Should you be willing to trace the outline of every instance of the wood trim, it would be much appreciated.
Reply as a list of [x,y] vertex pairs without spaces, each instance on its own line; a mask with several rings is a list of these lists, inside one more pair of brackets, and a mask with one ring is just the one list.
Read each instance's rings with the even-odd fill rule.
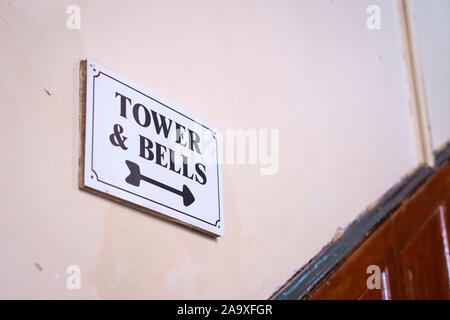
[[[403,202],[400,208],[395,211],[334,273],[308,294],[307,299],[385,299],[448,299],[450,295],[449,271],[450,261],[448,238],[449,229],[446,222],[449,218],[450,196],[450,163],[446,163],[441,167],[410,197]],[[374,285],[373,278],[371,281],[368,274],[374,271],[368,271],[369,266],[377,268],[381,271],[380,288],[369,288],[369,281]]]
[[421,166],[413,174],[407,177],[400,183],[387,192],[371,209],[364,212],[357,220],[352,223],[340,238],[324,247],[316,256],[298,272],[281,288],[270,297],[270,299],[292,300],[297,300],[302,299],[324,279],[341,265],[377,227],[397,208],[401,205],[402,201],[413,193],[432,173],[432,169]]
[[[341,237],[325,246],[322,250],[279,289],[268,299],[291,300],[295,300],[304,299],[338,269],[364,242],[367,238],[373,234],[392,214],[398,208],[421,186],[435,173],[437,169],[421,166],[416,171],[390,190],[370,209],[366,211],[356,220],[351,224]],[[441,150],[438,154],[439,161],[443,166],[450,158],[450,142],[445,149]]]

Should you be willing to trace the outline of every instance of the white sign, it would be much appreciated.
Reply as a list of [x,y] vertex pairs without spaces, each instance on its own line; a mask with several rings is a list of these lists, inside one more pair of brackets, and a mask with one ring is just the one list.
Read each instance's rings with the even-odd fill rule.
[[152,213],[158,213],[168,218],[215,235],[224,235],[224,218],[222,196],[222,183],[221,168],[218,162],[220,149],[216,128],[181,108],[157,96],[148,90],[126,79],[93,61],[88,60],[86,74],[85,143],[82,189],[83,188]]

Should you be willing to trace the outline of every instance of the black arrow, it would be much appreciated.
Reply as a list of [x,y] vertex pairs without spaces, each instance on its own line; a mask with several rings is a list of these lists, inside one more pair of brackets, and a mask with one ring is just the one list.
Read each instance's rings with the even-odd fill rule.
[[188,206],[193,203],[195,199],[192,193],[186,185],[183,185],[182,191],[176,189],[172,187],[150,178],[140,174],[140,166],[132,161],[126,160],[126,164],[130,170],[130,174],[125,178],[125,181],[130,184],[138,187],[140,185],[140,181],[142,180],[162,188],[166,190],[181,196],[183,197],[183,205]]

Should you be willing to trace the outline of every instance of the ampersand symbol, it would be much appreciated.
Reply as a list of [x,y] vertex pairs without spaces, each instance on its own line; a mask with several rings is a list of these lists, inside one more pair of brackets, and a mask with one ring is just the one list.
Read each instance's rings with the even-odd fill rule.
[[114,133],[110,135],[110,142],[115,146],[120,146],[123,150],[127,150],[129,148],[125,146],[125,142],[127,138],[127,137],[120,135],[122,134],[124,130],[123,129],[119,124],[115,124],[113,128]]

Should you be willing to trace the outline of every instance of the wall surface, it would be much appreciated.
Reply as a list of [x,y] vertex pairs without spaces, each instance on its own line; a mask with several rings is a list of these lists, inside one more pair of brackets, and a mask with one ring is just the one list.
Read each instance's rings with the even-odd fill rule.
[[[411,118],[403,49],[396,3],[390,0],[376,1],[382,9],[381,30],[368,30],[366,9],[373,1],[350,0],[290,1],[184,1],[12,1],[0,0],[0,135],[1,200],[0,249],[0,298],[266,298],[331,240],[337,228],[346,225],[419,163]],[[262,176],[258,165],[223,165],[226,235],[215,239],[186,228],[122,206],[78,189],[79,126],[78,75],[79,61],[91,58],[194,113],[220,128],[274,128],[280,130],[280,169],[277,175]],[[67,290],[67,265],[79,265],[82,271],[81,290]],[[81,30],[68,30],[66,7],[76,3],[81,9]]]
[[450,139],[450,89],[449,91],[450,77],[450,1],[446,0],[432,0],[430,1],[410,0],[414,35],[417,40],[417,48],[420,61],[421,77],[421,81],[424,89],[431,127],[432,142],[435,149],[443,147]]

